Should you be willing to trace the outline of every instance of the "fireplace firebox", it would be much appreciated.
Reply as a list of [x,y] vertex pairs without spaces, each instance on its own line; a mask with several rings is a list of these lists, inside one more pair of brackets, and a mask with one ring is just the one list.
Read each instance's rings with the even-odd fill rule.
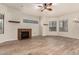
[[18,40],[22,40],[31,38],[32,35],[31,32],[33,30],[29,29],[18,29]]

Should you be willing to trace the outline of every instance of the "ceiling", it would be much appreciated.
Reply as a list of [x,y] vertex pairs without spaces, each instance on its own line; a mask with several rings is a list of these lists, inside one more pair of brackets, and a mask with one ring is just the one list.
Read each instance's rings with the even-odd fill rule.
[[79,11],[79,3],[58,3],[54,5],[53,6],[53,11],[46,11],[42,12],[41,13],[40,8],[35,7],[41,3],[34,3],[36,4],[32,3],[7,3],[3,5],[9,6],[9,7],[18,9],[22,12],[26,14],[37,16],[50,16],[54,17],[66,14]]

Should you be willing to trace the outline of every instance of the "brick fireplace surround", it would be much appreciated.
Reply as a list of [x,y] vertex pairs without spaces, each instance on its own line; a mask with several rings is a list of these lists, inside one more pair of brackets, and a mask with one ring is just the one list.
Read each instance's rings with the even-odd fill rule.
[[31,38],[32,36],[32,29],[18,29],[18,40],[22,40]]

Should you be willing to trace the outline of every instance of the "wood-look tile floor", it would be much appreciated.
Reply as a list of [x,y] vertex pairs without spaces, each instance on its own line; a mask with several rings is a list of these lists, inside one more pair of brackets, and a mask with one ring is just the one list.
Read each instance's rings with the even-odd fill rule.
[[79,53],[79,40],[78,39],[74,39],[63,37],[35,37],[37,38],[28,39],[19,41],[19,40],[5,42],[0,44],[0,54],[3,55],[78,55]]

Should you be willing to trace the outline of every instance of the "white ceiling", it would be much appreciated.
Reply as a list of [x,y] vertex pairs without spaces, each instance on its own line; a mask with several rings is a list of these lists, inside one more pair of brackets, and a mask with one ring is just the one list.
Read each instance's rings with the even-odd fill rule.
[[3,4],[12,8],[21,9],[19,10],[26,14],[37,16],[45,16],[43,15],[51,16],[55,17],[56,16],[64,15],[65,14],[74,12],[79,11],[79,4],[77,3],[58,3],[53,6],[53,11],[48,11],[40,12],[40,8],[38,8],[34,7],[36,6],[40,3],[34,3],[36,4],[32,3],[23,3],[25,4],[21,3],[6,3],[8,4]]

